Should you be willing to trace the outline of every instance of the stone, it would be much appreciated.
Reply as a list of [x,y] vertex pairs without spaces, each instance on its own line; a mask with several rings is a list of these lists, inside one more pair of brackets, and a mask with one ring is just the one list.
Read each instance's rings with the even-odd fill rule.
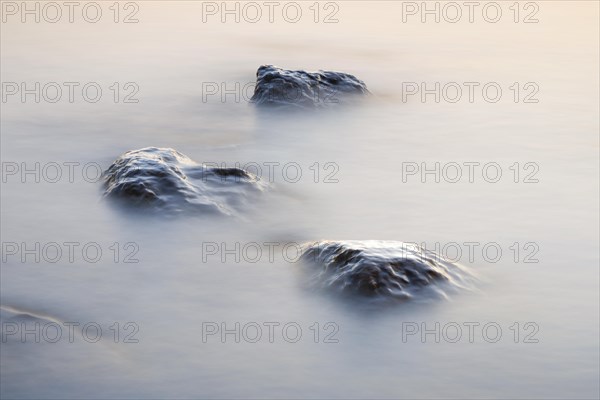
[[338,292],[369,297],[404,299],[411,299],[425,288],[433,288],[436,293],[444,296],[447,289],[465,287],[469,274],[464,268],[446,261],[434,253],[426,250],[415,244],[396,241],[322,241],[309,244],[301,257],[312,273],[311,281],[315,286]]
[[259,106],[279,108],[291,108],[310,109],[328,107],[346,103],[352,99],[369,94],[365,83],[350,74],[330,71],[322,71],[312,72],[287,70],[270,65],[262,65],[257,72],[257,80],[254,93],[250,101]]
[[187,212],[232,215],[247,201],[249,195],[264,190],[265,186],[258,177],[247,171],[237,168],[226,168],[212,167],[196,163],[178,151],[168,148],[149,147],[127,152],[118,157],[104,173],[104,196],[141,209],[150,209],[163,212]]

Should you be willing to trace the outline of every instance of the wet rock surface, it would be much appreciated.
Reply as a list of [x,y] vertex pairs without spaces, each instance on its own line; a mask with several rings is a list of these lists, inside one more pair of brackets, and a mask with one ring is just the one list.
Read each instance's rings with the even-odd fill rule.
[[245,206],[251,195],[264,190],[265,186],[256,176],[242,169],[212,167],[196,163],[178,151],[168,148],[149,147],[123,153],[104,173],[104,193],[106,197],[115,199],[137,208],[169,212],[195,212],[232,215]]
[[257,80],[254,93],[251,100],[254,104],[274,108],[293,108],[308,109],[335,106],[369,93],[364,82],[349,74],[339,72],[325,71],[308,72],[301,70],[287,70],[270,65],[262,65],[257,72]]
[[468,274],[463,268],[443,260],[436,254],[413,244],[394,241],[322,241],[309,244],[301,257],[312,271],[311,282],[314,286],[342,293],[377,298],[402,300],[411,298],[424,291],[445,297],[447,291],[465,287]]

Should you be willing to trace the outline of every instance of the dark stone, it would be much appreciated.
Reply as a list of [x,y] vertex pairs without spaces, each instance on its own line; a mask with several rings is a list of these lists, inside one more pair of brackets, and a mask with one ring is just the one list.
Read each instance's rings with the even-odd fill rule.
[[463,268],[443,260],[437,254],[425,250],[414,244],[391,241],[323,241],[310,244],[300,258],[309,265],[314,273],[311,278],[314,285],[343,293],[356,294],[370,297],[408,299],[425,287],[435,287],[436,294],[444,294],[445,288],[462,287],[467,273]]
[[105,196],[121,200],[127,204],[142,208],[173,212],[189,211],[231,215],[235,213],[235,209],[244,201],[251,192],[261,191],[264,186],[255,175],[238,168],[220,168],[197,164],[186,156],[172,149],[151,147],[124,153],[104,172],[104,182]]
[[369,93],[364,82],[349,74],[338,72],[326,71],[308,72],[300,70],[296,71],[286,70],[270,65],[262,65],[257,72],[257,80],[254,93],[251,102],[261,106],[266,106],[280,108],[313,108],[326,107],[346,102],[355,97]]

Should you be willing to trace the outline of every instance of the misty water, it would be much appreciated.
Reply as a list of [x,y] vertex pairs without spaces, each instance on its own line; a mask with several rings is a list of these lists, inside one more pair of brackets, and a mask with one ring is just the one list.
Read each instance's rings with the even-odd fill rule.
[[[308,3],[300,2],[304,15],[296,24],[275,16],[275,22],[221,22],[219,13],[204,20],[202,2],[138,2],[137,23],[114,23],[110,3],[102,3],[103,17],[96,25],[77,18],[74,23],[23,23],[12,15],[1,26],[1,81],[6,82],[59,82],[64,95],[57,103],[11,94],[2,104],[1,138],[3,173],[1,200],[2,238],[1,321],[98,323],[103,338],[91,344],[76,329],[73,344],[64,336],[56,343],[13,334],[1,343],[1,395],[9,398],[597,398],[599,393],[599,265],[598,252],[599,8],[596,2],[538,1],[537,23],[523,23],[525,8],[515,24],[509,3],[502,3],[503,18],[493,24],[475,14],[475,21],[421,23],[419,13],[402,23],[402,3],[351,1],[336,2],[336,24],[321,21],[332,11],[321,4],[318,24]],[[383,307],[311,289],[290,244],[321,240],[391,240],[417,243],[453,258],[477,278],[473,286],[442,299],[424,298]],[[162,216],[132,213],[104,199],[96,168],[106,169],[121,153],[150,146],[174,148],[199,163],[246,167],[270,184],[263,194],[250,198],[240,216]],[[248,103],[257,68],[265,63],[292,69],[344,71],[364,81],[372,95],[359,104],[315,112],[284,114],[260,110]],[[437,103],[434,94],[405,96],[408,82],[459,83],[463,96],[454,103],[452,89]],[[235,340],[235,334],[206,336],[206,329],[223,324],[230,330],[253,323],[263,327],[260,341]],[[24,255],[22,246],[35,247],[57,242],[64,253],[51,263],[54,253]],[[83,99],[80,88],[93,81],[104,91],[96,104]],[[492,81],[503,90],[497,102],[486,101],[481,88]],[[91,242],[103,252],[97,263],[84,256],[81,249]],[[234,249],[255,242],[263,252],[258,260]],[[282,326],[291,323],[303,331],[296,342],[282,335]],[[499,165],[502,175],[495,184],[495,173],[482,174],[483,164]],[[63,82],[80,82],[70,103]],[[406,334],[410,328],[437,330],[441,335]],[[20,171],[40,163],[40,179]],[[478,82],[471,103],[464,82]],[[440,163],[440,179],[422,172]],[[66,242],[78,243],[72,260],[68,258]],[[453,184],[455,175],[451,162],[461,166],[462,178]],[[61,165],[62,177],[54,183],[53,163]],[[480,163],[469,182],[467,163]],[[277,323],[271,344],[266,323]],[[73,163],[73,182],[68,182],[66,163]],[[462,327],[462,336],[454,341],[456,325]],[[271,260],[266,243],[276,243]],[[476,242],[472,258],[466,243]],[[222,86],[238,94],[222,95]]]

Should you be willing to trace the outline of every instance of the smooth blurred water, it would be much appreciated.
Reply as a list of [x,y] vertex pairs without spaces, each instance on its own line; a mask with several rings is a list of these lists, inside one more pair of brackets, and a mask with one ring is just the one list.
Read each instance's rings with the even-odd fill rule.
[[[113,24],[108,16],[98,23],[22,23],[10,19],[2,25],[2,82],[98,82],[105,90],[101,102],[2,102],[1,151],[3,163],[94,162],[105,168],[122,152],[148,146],[171,147],[202,163],[299,163],[303,174],[298,183],[289,183],[277,168],[271,188],[244,218],[147,218],[125,214],[103,201],[100,185],[75,177],[75,182],[35,183],[10,176],[2,184],[2,243],[97,242],[105,252],[101,262],[25,262],[12,255],[2,262],[1,306],[67,321],[98,322],[106,333],[113,321],[137,323],[139,344],[112,342],[108,333],[97,343],[34,343],[9,340],[1,345],[1,394],[8,398],[216,398],[597,398],[599,394],[598,119],[598,4],[594,2],[539,2],[538,24],[513,23],[509,13],[499,22],[420,23],[417,17],[402,24],[402,3],[353,1],[339,2],[338,23],[323,24],[306,17],[298,23],[220,23],[216,17],[203,24],[201,2],[139,2],[138,24]],[[461,259],[479,278],[478,288],[443,301],[409,304],[379,310],[307,290],[299,263],[288,263],[277,250],[275,260],[255,263],[210,257],[203,263],[201,243],[298,242],[323,239],[399,240],[430,245],[468,242],[499,243],[504,253],[498,263],[488,262],[478,251],[473,262]],[[203,83],[250,83],[259,65],[268,63],[291,69],[329,69],[351,73],[365,81],[373,95],[361,107],[295,115],[274,115],[257,111],[243,99],[203,97]],[[402,82],[498,82],[505,91],[500,102],[421,102],[417,96],[403,101]],[[499,163],[505,174],[500,182],[422,182],[417,176],[402,182],[402,162],[464,162]],[[297,322],[304,331],[298,343],[263,339],[256,343],[202,339],[202,322],[248,323]],[[405,323],[498,323],[504,331],[498,343],[487,343],[479,333],[472,344],[465,337],[456,343],[411,337],[405,344],[401,334]],[[514,162],[539,164],[538,184],[513,183],[509,168]],[[109,86],[114,82],[136,82],[138,104],[113,103]],[[509,88],[514,82],[538,84],[538,103],[514,103]],[[109,245],[136,242],[138,264],[114,263]],[[336,323],[338,343],[313,343],[312,324]],[[510,245],[536,243],[538,263],[523,263],[524,249],[515,263]],[[523,323],[539,325],[538,343],[523,343]],[[324,183],[326,163],[336,163],[338,183]],[[511,327],[520,322],[520,343],[514,343]],[[314,162],[319,162],[319,183],[314,183]]]

